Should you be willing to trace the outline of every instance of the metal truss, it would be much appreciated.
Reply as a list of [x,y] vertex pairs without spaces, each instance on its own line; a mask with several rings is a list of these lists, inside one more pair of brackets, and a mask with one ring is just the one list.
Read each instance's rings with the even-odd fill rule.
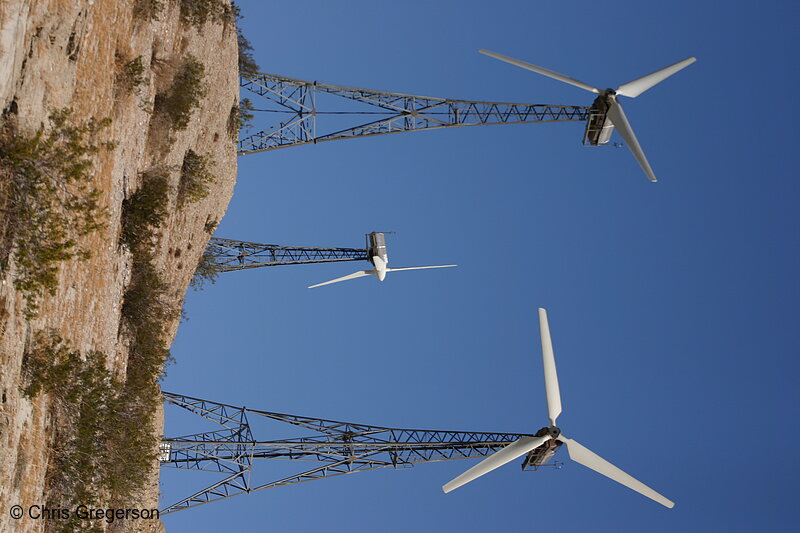
[[[526,435],[522,434],[402,429],[373,426],[255,410],[164,392],[165,401],[190,411],[221,426],[220,430],[162,440],[161,466],[211,471],[227,474],[222,480],[162,510],[162,515],[244,493],[385,467],[409,467],[419,463],[459,459],[488,455]],[[291,476],[251,486],[250,474],[255,459],[314,461],[316,465]],[[259,416],[308,430],[309,436],[279,440],[257,441],[252,437],[247,415]]]
[[368,249],[342,248],[299,247],[256,243],[218,238],[212,238],[207,246],[206,251],[213,269],[218,272],[223,272],[281,265],[368,260]]
[[[332,140],[446,127],[564,121],[583,121],[588,119],[590,107],[564,106],[457,100],[377,91],[305,81],[269,74],[260,74],[254,77],[240,77],[240,86],[276,104],[279,109],[256,111],[283,112],[289,117],[264,130],[241,139],[238,145],[238,155],[253,153],[285,147]],[[317,120],[320,115],[360,115],[373,115],[376,120],[328,133],[317,133]],[[350,109],[343,111],[325,111],[317,108],[317,99],[324,94],[353,102],[370,105],[373,111]]]

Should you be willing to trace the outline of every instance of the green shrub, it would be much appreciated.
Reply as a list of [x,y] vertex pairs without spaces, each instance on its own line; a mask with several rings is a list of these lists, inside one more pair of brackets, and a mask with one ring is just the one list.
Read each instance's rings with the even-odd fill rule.
[[164,9],[164,0],[135,0],[133,11],[134,19],[149,21],[157,20],[159,15]]
[[142,181],[141,187],[128,198],[123,201],[122,212],[122,240],[134,254],[139,250],[149,252],[153,244],[154,230],[162,224],[168,214],[169,192],[168,169],[164,167],[159,167],[140,174]]
[[41,297],[46,293],[53,294],[57,287],[57,274],[60,262],[74,258],[85,259],[90,256],[89,250],[79,247],[79,239],[104,227],[108,213],[99,206],[100,191],[93,186],[93,156],[102,150],[113,149],[114,143],[97,141],[100,132],[110,124],[110,119],[99,120],[91,119],[79,124],[73,124],[71,108],[51,112],[49,131],[41,129],[31,137],[16,135],[7,124],[0,132],[0,208],[7,218],[2,242],[11,244],[11,249],[3,250],[0,259],[9,255],[12,249],[17,269],[14,281],[15,288],[23,294],[26,302],[25,315],[30,318],[36,315]]
[[207,282],[214,284],[219,274],[215,254],[207,248],[202,255],[194,272],[190,285],[196,291],[202,290]]
[[247,98],[243,98],[239,104],[232,106],[227,125],[227,129],[229,136],[233,139],[237,139],[238,135],[241,130],[249,130],[251,126],[250,124],[255,115],[251,112],[255,110],[251,100]]
[[229,3],[224,0],[180,0],[180,12],[181,20],[198,28],[202,27],[207,21],[221,22],[233,19],[233,9]]
[[158,378],[163,374],[163,367],[171,358],[167,342],[169,323],[177,318],[179,312],[171,300],[168,287],[154,265],[154,249],[157,242],[157,233],[166,218],[169,199],[168,168],[159,167],[142,174],[142,185],[123,207],[123,225],[122,240],[133,252],[131,281],[124,294],[121,314],[129,339],[129,353],[124,386],[114,408],[125,418],[126,423],[117,424],[109,445],[109,455],[119,459],[105,468],[109,489],[120,498],[133,495],[132,486],[125,481],[126,473],[133,469],[142,469],[145,462],[152,466],[155,460],[154,413],[161,400]]
[[156,456],[150,453],[154,449],[153,430],[154,414],[161,399],[158,381],[171,357],[167,341],[169,324],[179,316],[179,310],[172,304],[167,286],[153,264],[151,253],[140,248],[134,255],[132,280],[123,297],[122,316],[130,338],[128,361],[124,385],[117,408],[131,423],[118,425],[109,453],[121,459],[108,467],[110,488],[118,495],[132,494],[130,487],[125,481],[126,472],[133,468],[140,468],[145,459],[151,466]]
[[193,110],[198,107],[201,100],[206,95],[206,88],[204,82],[204,65],[193,56],[189,55],[183,62],[178,71],[169,90],[165,93],[160,93],[156,95],[154,103],[154,113],[166,117],[174,130],[184,130],[188,125]]
[[244,35],[239,23],[242,18],[239,7],[232,3],[233,14],[237,23],[238,66],[240,76],[247,77],[253,77],[260,72],[260,68],[254,58],[253,53],[253,48],[250,42]]
[[176,318],[179,312],[172,303],[167,286],[154,265],[153,258],[157,232],[164,221],[167,213],[169,187],[165,168],[158,168],[143,174],[143,185],[123,208],[123,240],[133,254],[131,281],[123,297],[122,318],[130,335],[129,363],[127,367],[126,390],[130,389],[135,399],[130,408],[155,408],[154,402],[160,401],[157,383],[158,377],[163,373],[163,365],[171,358],[166,341],[168,323]]
[[196,202],[207,197],[209,192],[209,186],[216,182],[216,178],[211,174],[211,169],[214,165],[213,160],[209,154],[203,156],[196,153],[190,149],[185,155],[181,170],[181,177],[178,192],[178,204],[182,206],[187,201],[192,202]]
[[47,334],[40,332],[35,336],[30,348],[24,353],[22,365],[24,386],[22,391],[26,397],[33,398],[43,391],[48,392],[56,390],[63,391],[64,386],[74,382],[74,377],[81,364],[80,354],[69,350],[58,334],[52,331]]
[[150,262],[140,260],[135,263],[131,282],[124,295],[122,309],[122,315],[132,329],[138,329],[142,327],[147,327],[150,322],[155,324],[154,328],[160,330],[159,323],[168,320],[172,315],[170,306],[165,298],[166,286],[156,270]]
[[125,94],[131,94],[134,90],[145,82],[145,78],[144,74],[145,70],[141,55],[126,63],[119,68],[115,78],[116,85],[119,91]]
[[[122,315],[133,335],[132,349],[138,343],[143,346],[152,342],[139,342],[142,332],[146,332],[149,337],[161,339],[165,336],[164,323],[176,315],[169,302],[167,287],[153,264],[154,249],[158,230],[166,218],[169,199],[169,187],[166,168],[160,167],[142,174],[142,185],[129,199],[123,202],[122,227],[122,240],[132,252],[133,258],[131,281],[123,297]],[[155,358],[160,360],[168,357],[163,353],[158,353]],[[151,368],[152,372],[157,376],[160,372]],[[164,341],[160,340],[156,343],[163,347]],[[154,351],[148,347],[146,351]]]

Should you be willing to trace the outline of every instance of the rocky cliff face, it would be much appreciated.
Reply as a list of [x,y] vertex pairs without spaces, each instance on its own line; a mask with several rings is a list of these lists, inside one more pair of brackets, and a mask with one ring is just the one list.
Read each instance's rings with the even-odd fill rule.
[[[111,118],[111,125],[101,133],[103,140],[115,141],[115,147],[94,157],[93,184],[100,192],[100,206],[107,210],[106,227],[85,237],[81,244],[93,254],[87,261],[69,260],[60,264],[56,293],[44,297],[37,317],[26,319],[24,298],[14,287],[16,265],[12,253],[0,274],[0,472],[0,531],[38,531],[57,528],[53,521],[9,518],[10,507],[43,504],[48,500],[48,476],[57,424],[50,394],[41,394],[31,399],[20,392],[24,383],[23,356],[37,332],[55,331],[81,354],[96,350],[107,355],[107,367],[124,380],[130,352],[122,317],[123,296],[131,281],[132,255],[120,242],[123,201],[142,185],[141,173],[156,167],[166,169],[170,185],[168,215],[158,231],[152,262],[166,284],[169,300],[179,308],[197,263],[217,222],[222,218],[233,191],[236,171],[235,146],[230,129],[230,109],[238,103],[237,39],[233,18],[219,17],[194,25],[181,16],[180,2],[139,0],[5,0],[0,3],[0,106],[3,110],[2,123],[11,124],[18,135],[32,135],[40,128],[47,128],[51,111],[72,107],[74,120]],[[192,55],[203,65],[205,92],[184,130],[166,129],[153,112],[155,97],[172,85],[181,60]],[[215,179],[206,197],[180,206],[177,200],[181,167],[188,151],[208,156]],[[136,531],[163,528],[159,522],[118,522],[110,526],[100,520],[99,526]],[[139,507],[158,507],[157,467],[146,494],[140,494]],[[177,316],[166,327],[170,344],[178,325]],[[164,8],[154,19],[145,8],[159,4]]]

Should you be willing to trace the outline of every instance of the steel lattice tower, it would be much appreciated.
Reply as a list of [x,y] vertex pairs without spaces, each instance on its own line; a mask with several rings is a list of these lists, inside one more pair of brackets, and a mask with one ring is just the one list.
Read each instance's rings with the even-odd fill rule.
[[281,265],[369,260],[367,249],[349,248],[332,248],[288,246],[256,243],[219,238],[212,238],[207,246],[205,253],[209,259],[210,268],[217,272],[223,272]]
[[[564,121],[584,121],[588,119],[590,108],[578,106],[564,106],[458,100],[385,92],[306,81],[269,74],[259,74],[253,77],[240,77],[240,86],[274,104],[279,109],[257,110],[285,114],[288,118],[252,135],[242,138],[238,144],[238,153],[242,155],[290,146],[341,139],[419,130],[463,126],[530,123]],[[318,131],[317,119],[323,115],[348,115],[362,119],[369,114],[375,120],[323,133]],[[330,111],[319,109],[316,102],[324,95],[350,102],[345,110]],[[364,111],[364,104],[373,111]],[[354,107],[353,102],[363,104]]]
[[[245,493],[384,467],[408,467],[420,463],[486,456],[527,435],[522,434],[402,429],[389,428],[255,410],[164,392],[165,401],[213,422],[219,426],[218,430],[172,438],[163,438],[161,446],[161,466],[218,472],[226,476],[216,483],[162,510],[162,515]],[[253,486],[250,477],[254,462],[261,459],[314,461],[318,464],[312,468],[284,478]],[[262,417],[308,430],[309,436],[280,440],[259,441],[254,439],[247,416]]]

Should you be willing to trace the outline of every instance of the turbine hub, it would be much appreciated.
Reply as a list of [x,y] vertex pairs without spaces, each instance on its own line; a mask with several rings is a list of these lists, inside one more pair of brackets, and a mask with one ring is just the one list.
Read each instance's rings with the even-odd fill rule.
[[560,427],[552,426],[544,427],[537,431],[534,436],[538,437],[542,437],[548,435],[555,440],[561,433]]

